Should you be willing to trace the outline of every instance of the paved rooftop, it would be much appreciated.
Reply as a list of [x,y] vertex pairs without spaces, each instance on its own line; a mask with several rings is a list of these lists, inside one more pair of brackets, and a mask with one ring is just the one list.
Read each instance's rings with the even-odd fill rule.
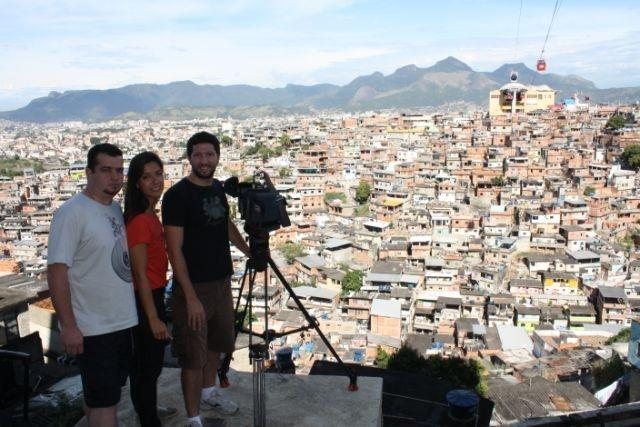
[[[265,373],[266,393],[266,425],[271,426],[332,426],[343,425],[352,427],[363,426],[382,426],[381,410],[382,406],[382,379],[367,377],[358,378],[359,391],[353,392],[348,391],[349,378],[345,376],[314,376]],[[229,375],[231,386],[225,390],[226,395],[240,406],[239,413],[232,416],[222,416],[213,411],[204,411],[200,414],[204,417],[224,418],[227,426],[253,426],[253,377],[246,350],[237,350]],[[171,427],[184,425],[185,413],[180,385],[180,369],[164,367],[158,385],[159,405],[176,407],[179,411],[178,416],[166,420],[163,425]],[[123,390],[122,398],[118,408],[118,416],[121,427],[129,427],[138,426],[137,419],[132,407],[127,386]],[[78,422],[77,427],[87,426],[85,419]]]

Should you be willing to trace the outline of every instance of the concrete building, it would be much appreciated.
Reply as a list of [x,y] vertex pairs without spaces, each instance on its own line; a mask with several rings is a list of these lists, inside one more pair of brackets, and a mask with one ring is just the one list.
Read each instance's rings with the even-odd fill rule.
[[402,326],[402,311],[401,302],[396,300],[391,300],[373,299],[370,312],[370,329],[372,333],[399,339],[401,338]]
[[[516,82],[511,82],[495,90],[492,90],[489,95],[489,112],[490,116],[494,116],[510,114],[512,110],[512,105],[515,105],[515,113],[521,113],[526,114],[538,110],[545,110],[550,108],[555,102],[555,91],[546,85],[526,85]],[[514,93],[516,94],[515,104],[513,104],[513,100]]]

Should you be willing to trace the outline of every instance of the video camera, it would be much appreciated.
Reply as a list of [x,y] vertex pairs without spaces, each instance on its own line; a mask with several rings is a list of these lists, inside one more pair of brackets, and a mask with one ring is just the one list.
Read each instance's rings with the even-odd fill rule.
[[269,252],[269,232],[291,225],[286,209],[286,199],[268,182],[263,172],[257,170],[253,176],[253,181],[240,183],[237,177],[232,177],[226,180],[223,187],[226,194],[238,198],[238,208],[242,218],[245,222],[244,228],[249,236],[249,244],[252,255],[251,259],[257,271],[261,271],[265,269],[268,262]]

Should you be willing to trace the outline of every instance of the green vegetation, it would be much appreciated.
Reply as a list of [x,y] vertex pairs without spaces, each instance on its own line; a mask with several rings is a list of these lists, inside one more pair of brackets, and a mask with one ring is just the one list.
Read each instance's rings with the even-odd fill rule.
[[640,168],[640,145],[636,144],[633,144],[626,147],[621,155],[622,162],[624,167],[628,169],[637,170]]
[[369,184],[365,181],[360,181],[360,182],[356,190],[356,194],[355,199],[358,203],[362,204],[368,201],[371,194],[371,188]]
[[271,157],[276,157],[282,155],[283,149],[282,147],[271,148],[266,146],[261,143],[257,143],[257,144],[253,146],[246,149],[243,154],[245,156],[252,156],[257,155],[261,157],[264,162]]
[[[95,145],[99,144],[103,142],[103,139],[101,137],[97,137],[93,136],[91,137],[90,138],[90,145]],[[106,140],[104,141],[105,143],[106,141]],[[107,139],[108,141],[108,138]]]
[[338,199],[345,203],[347,202],[347,198],[345,194],[341,192],[329,192],[325,194],[324,198],[324,202],[328,204],[332,201],[336,199]]
[[341,265],[341,270],[343,270],[346,274],[342,281],[342,294],[345,295],[352,291],[359,291],[362,285],[363,279],[365,275],[363,271],[351,269],[344,265]]
[[44,168],[41,161],[21,159],[15,157],[10,159],[8,158],[0,158],[0,175],[11,177],[24,175],[23,174],[24,169],[29,168],[33,168],[36,173],[40,173],[44,171]]
[[283,147],[287,148],[291,146],[291,140],[288,134],[284,133],[280,136],[279,141],[280,145]]
[[230,218],[234,219],[236,218],[238,214],[238,210],[237,205],[236,203],[231,203],[229,204],[230,212],[229,214]]
[[246,308],[244,309],[239,311],[235,313],[235,319],[236,323],[243,319],[243,326],[245,327],[249,327],[250,323],[258,321],[258,316],[254,313],[249,314]]
[[594,196],[596,192],[595,188],[591,186],[587,186],[584,191],[583,194],[584,195],[590,197]]
[[594,386],[596,390],[601,389],[609,385],[614,381],[624,375],[624,364],[618,354],[614,352],[614,355],[608,360],[604,360],[597,363],[593,368]]
[[624,126],[626,122],[625,118],[622,114],[616,113],[610,117],[605,126],[608,129],[617,130],[623,127],[625,127]]
[[632,234],[626,233],[624,237],[619,240],[619,244],[624,247],[627,251],[631,251],[634,248],[635,244]]
[[502,187],[505,185],[505,181],[503,176],[495,176],[497,177],[492,177],[490,181],[493,187]]
[[292,264],[295,258],[307,255],[304,246],[300,244],[291,242],[287,242],[277,247],[277,248],[284,256],[288,264]]
[[630,340],[631,332],[631,328],[628,327],[623,329],[617,334],[606,341],[605,344],[609,345],[614,343],[623,342],[629,342]]
[[466,359],[458,357],[444,358],[440,356],[433,356],[426,358],[418,354],[415,350],[403,345],[399,351],[390,357],[388,364],[388,369],[412,373],[417,373],[437,378],[441,378],[453,384],[462,386],[473,389],[481,396],[486,396],[487,390],[487,385],[483,376],[483,369],[479,362],[473,359]]
[[390,357],[390,355],[380,346],[377,347],[377,352],[375,360],[375,365],[381,368],[386,369],[387,369],[389,363]]
[[287,168],[280,168],[278,172],[278,176],[281,178],[283,178],[291,176],[291,170]]
[[358,217],[364,217],[369,215],[370,209],[369,203],[364,203],[356,208],[354,214]]
[[224,146],[231,146],[233,142],[233,140],[230,136],[226,135],[222,135],[220,139],[221,144]]

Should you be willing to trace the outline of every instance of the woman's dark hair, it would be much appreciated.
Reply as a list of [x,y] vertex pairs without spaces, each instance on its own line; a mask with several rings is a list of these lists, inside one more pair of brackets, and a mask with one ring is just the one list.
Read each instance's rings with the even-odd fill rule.
[[151,162],[156,162],[163,170],[163,164],[157,154],[148,151],[137,154],[130,162],[127,174],[127,181],[125,190],[124,209],[124,218],[126,223],[137,215],[146,211],[149,206],[148,200],[136,185],[143,174],[145,165]]

